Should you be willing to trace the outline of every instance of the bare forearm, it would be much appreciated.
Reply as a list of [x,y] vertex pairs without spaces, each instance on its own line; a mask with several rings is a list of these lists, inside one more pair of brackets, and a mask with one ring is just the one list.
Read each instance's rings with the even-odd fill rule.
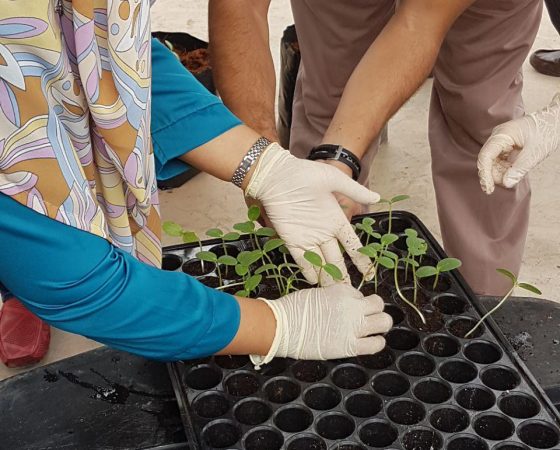
[[[248,151],[261,135],[245,125],[240,125],[231,129],[211,140],[203,145],[184,154],[179,159],[195,167],[200,170],[225,181],[231,181],[233,174]],[[243,187],[248,183],[255,165],[253,165],[244,180]]]
[[433,66],[445,34],[456,18],[472,1],[468,0],[455,0],[444,5],[438,0],[410,0],[402,2],[397,12],[368,50],[354,71],[346,86],[338,108],[323,139],[323,143],[332,143],[341,145],[351,150],[361,157],[379,133],[386,122],[418,88],[425,79]]
[[253,354],[266,355],[271,347],[275,335],[276,327],[276,321],[272,311],[265,302],[239,297],[237,297],[240,308],[241,316],[239,328],[236,335],[229,345],[220,351],[219,354]]
[[270,139],[277,140],[274,109],[275,101],[275,71],[269,47],[269,38],[267,16],[270,0],[209,0],[209,29],[214,79],[221,97],[230,110],[249,126]]

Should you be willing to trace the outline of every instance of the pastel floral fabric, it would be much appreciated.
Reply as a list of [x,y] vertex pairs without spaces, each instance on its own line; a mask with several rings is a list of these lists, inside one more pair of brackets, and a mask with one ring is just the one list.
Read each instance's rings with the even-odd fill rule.
[[27,207],[61,222],[106,238],[118,247],[147,263],[159,266],[161,258],[160,227],[157,190],[150,134],[150,92],[151,62],[149,0],[65,0],[60,3],[56,0],[0,0],[0,193],[10,196]]

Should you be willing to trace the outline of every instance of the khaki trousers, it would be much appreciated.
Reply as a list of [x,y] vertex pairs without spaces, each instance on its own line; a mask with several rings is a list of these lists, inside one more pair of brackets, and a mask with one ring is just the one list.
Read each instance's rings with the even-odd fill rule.
[[[521,68],[537,33],[542,13],[542,0],[478,0],[456,20],[445,38],[435,65],[429,119],[429,138],[431,150],[433,180],[444,246],[447,254],[463,260],[462,274],[478,294],[496,295],[503,294],[509,283],[494,270],[503,267],[515,272],[519,271],[528,227],[530,194],[529,181],[522,181],[516,189],[497,189],[493,195],[487,196],[480,190],[476,164],[478,153],[494,126],[524,114],[521,92],[523,79]],[[294,101],[290,148],[296,156],[306,157],[310,149],[319,143],[333,116],[347,80],[360,59],[394,13],[394,0],[291,0],[302,57]],[[368,183],[370,166],[379,146],[376,140],[364,156],[361,182]]]

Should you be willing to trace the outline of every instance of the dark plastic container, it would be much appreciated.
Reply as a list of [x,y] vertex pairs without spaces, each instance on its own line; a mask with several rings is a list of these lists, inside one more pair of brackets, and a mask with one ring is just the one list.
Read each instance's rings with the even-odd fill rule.
[[[437,311],[434,330],[421,330],[411,312],[394,293],[394,287],[380,284],[389,312],[396,318],[394,327],[387,335],[388,347],[380,354],[334,361],[296,361],[277,358],[257,372],[246,357],[216,357],[170,364],[169,369],[189,441],[193,447],[208,450],[218,448],[251,450],[300,449],[355,449],[380,448],[400,450],[477,449],[557,449],[560,445],[560,415],[491,318],[487,320],[475,337],[464,339],[464,327],[476,322],[484,312],[478,300],[457,271],[449,275],[445,292],[422,291],[427,302],[423,307],[427,311]],[[393,216],[401,227],[414,228],[429,244],[429,256],[437,261],[446,255],[434,238],[414,215],[396,211]],[[177,270],[199,250],[190,246],[175,246],[165,249],[166,266]],[[368,215],[383,224],[386,213]],[[246,240],[236,244],[242,250],[249,246]],[[217,244],[216,240],[204,242],[206,249]]]

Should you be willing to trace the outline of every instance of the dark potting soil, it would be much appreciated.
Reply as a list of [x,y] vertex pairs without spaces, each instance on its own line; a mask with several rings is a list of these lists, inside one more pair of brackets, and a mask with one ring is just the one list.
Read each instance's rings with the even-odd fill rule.
[[210,274],[215,270],[215,264],[210,262],[206,262],[202,263],[203,262],[197,259],[193,259],[186,262],[182,265],[182,271],[187,274],[193,276],[202,276]]
[[410,310],[408,314],[409,320],[410,325],[414,328],[420,331],[427,332],[434,332],[438,331],[442,328],[444,324],[443,315],[437,310],[421,310],[427,323],[423,323],[420,317],[411,309],[411,308],[407,308]]
[[[458,319],[453,321],[448,327],[449,331],[455,336],[462,338],[464,338],[471,329],[476,325],[477,321],[470,319],[464,318],[466,319]],[[484,326],[482,323],[469,337],[470,339],[479,337],[483,334],[484,330]]]
[[272,282],[267,282],[263,283],[259,286],[258,295],[260,297],[271,300],[281,298],[281,293],[276,283]]

